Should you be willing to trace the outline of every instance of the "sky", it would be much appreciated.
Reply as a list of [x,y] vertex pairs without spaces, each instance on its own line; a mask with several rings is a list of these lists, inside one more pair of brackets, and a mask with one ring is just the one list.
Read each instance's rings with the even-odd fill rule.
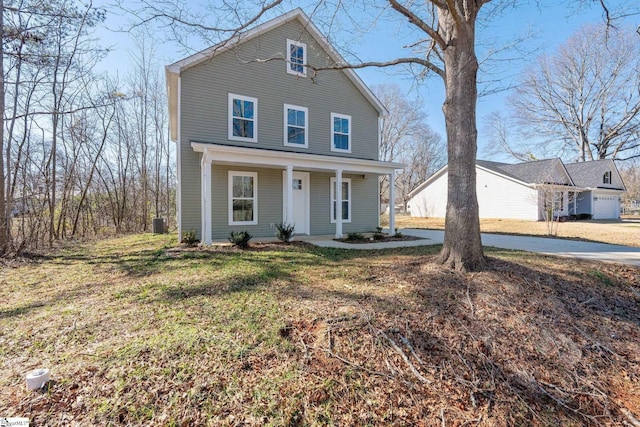
[[[550,55],[578,29],[584,24],[604,22],[602,10],[596,5],[580,8],[576,11],[577,0],[564,2],[518,0],[520,6],[488,19],[482,19],[477,31],[477,51],[479,60],[483,62],[478,80],[497,80],[492,89],[506,88],[516,82],[520,73],[535,62],[536,58],[542,54]],[[381,19],[371,28],[370,17],[375,14],[374,8],[369,8],[373,12],[361,14],[361,20],[357,12],[353,21],[334,26],[328,35],[332,42],[349,59],[353,58],[345,49],[355,54],[362,60],[388,60],[409,54],[409,50],[402,48],[420,38],[420,34],[408,23],[402,19],[389,21]],[[419,99],[427,115],[427,123],[444,138],[446,134],[444,120],[441,107],[444,100],[444,84],[438,76],[431,76],[419,82],[411,75],[398,68],[368,68],[356,70],[367,85],[397,84],[408,99]],[[134,37],[131,33],[121,31],[133,17],[119,12],[111,12],[103,28],[98,29],[96,35],[102,43],[110,45],[112,50],[100,66],[104,71],[117,72],[122,76],[126,75],[132,57],[136,52]],[[505,89],[479,98],[477,111],[478,143],[478,158],[490,160],[514,162],[506,155],[489,153],[490,140],[485,129],[486,117],[493,112],[505,111],[505,104],[509,92]],[[160,68],[187,55],[180,47],[166,40],[166,31],[154,37],[154,44]],[[499,50],[518,38],[525,39],[518,49],[488,57],[493,58],[485,62],[489,50]],[[313,19],[313,9],[305,6],[304,2],[286,3],[278,12],[284,12],[300,5]],[[614,0],[606,2],[611,10],[615,10],[631,0]],[[640,16],[636,15],[625,19],[622,23],[636,27],[640,25]],[[203,10],[197,0],[188,0],[183,3],[194,10]],[[192,50],[197,51],[209,46],[194,38]],[[368,31],[360,32],[359,25],[368,26]],[[109,4],[97,2],[98,6]],[[570,8],[565,4],[572,4],[574,8]]]

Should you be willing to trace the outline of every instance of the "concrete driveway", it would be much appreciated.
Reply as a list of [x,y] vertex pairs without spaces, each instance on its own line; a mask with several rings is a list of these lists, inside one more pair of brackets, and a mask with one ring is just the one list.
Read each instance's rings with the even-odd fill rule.
[[[640,248],[634,247],[552,238],[482,233],[482,245],[506,249],[529,251],[544,254],[624,264],[640,267]],[[410,229],[401,229],[402,234],[421,237],[426,240],[374,243],[366,244],[351,244],[335,241],[330,238],[322,239],[309,239],[310,242],[319,246],[354,249],[379,249],[426,245],[442,244],[444,237],[444,231],[438,230]]]

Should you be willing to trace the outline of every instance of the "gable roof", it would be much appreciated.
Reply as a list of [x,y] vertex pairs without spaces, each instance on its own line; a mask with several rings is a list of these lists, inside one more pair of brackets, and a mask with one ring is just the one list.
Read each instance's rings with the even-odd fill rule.
[[[298,20],[305,29],[324,50],[335,64],[343,64],[347,63],[340,53],[334,48],[301,8],[297,8],[276,18],[272,19],[249,30],[238,34],[222,42],[187,57],[165,67],[169,105],[169,111],[171,138],[177,141],[177,130],[178,86],[178,78],[181,72],[209,60],[222,53],[234,48],[267,32],[294,20]],[[361,79],[353,69],[347,68],[341,70],[377,111],[382,115],[386,115],[389,111]]]
[[[575,163],[564,164],[560,158],[549,159],[513,164],[482,160],[476,160],[476,166],[519,182],[524,185],[543,184],[567,185],[577,187],[581,189],[600,188],[612,190],[627,191],[622,178],[613,160],[609,159]],[[445,165],[410,192],[408,197],[413,197],[440,176],[447,171],[447,165]],[[602,177],[606,171],[610,171],[617,176],[617,182],[622,183],[622,188],[611,186],[607,187],[602,184]],[[556,167],[564,172],[569,182],[549,182],[553,176],[550,172]]]
[[512,164],[477,160],[477,165],[484,167],[487,169],[515,178],[527,184],[568,184],[564,182],[552,182],[553,176],[552,172],[555,167],[564,172],[568,180],[570,185],[575,185],[570,175],[559,158],[550,159]]
[[[587,188],[605,188],[626,191],[626,189],[614,161],[610,159],[602,159],[604,160],[599,160],[584,162],[572,163],[565,165],[571,175],[576,185]],[[613,174],[617,174],[618,179],[616,181],[622,183],[622,188],[613,184],[613,179],[610,187],[603,183],[603,176],[606,171],[611,171]]]

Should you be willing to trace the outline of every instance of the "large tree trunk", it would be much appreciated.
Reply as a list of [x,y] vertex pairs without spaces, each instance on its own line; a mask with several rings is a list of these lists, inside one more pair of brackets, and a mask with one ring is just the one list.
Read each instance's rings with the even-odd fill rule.
[[459,271],[470,271],[482,269],[485,263],[480,235],[479,212],[476,191],[476,171],[475,166],[477,150],[476,110],[477,92],[477,76],[478,64],[475,52],[475,17],[466,17],[465,22],[456,22],[448,11],[440,9],[438,15],[440,28],[445,30],[448,43],[444,51],[446,97],[443,107],[446,126],[448,154],[448,196],[446,216],[444,244],[439,259],[441,263]]

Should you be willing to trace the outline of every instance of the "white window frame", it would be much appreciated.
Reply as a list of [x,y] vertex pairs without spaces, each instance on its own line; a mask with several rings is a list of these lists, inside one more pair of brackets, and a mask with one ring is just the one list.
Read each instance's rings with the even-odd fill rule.
[[[303,77],[307,77],[307,45],[301,42],[289,39],[287,39],[286,54],[286,69],[287,73],[298,76]],[[291,48],[292,46],[301,47],[303,50],[303,61],[302,65],[303,71],[301,72],[292,69],[292,66],[297,66],[301,64],[292,62]]]
[[[308,148],[308,136],[309,132],[308,129],[309,113],[307,107],[298,106],[289,104],[284,104],[283,115],[284,113],[284,146],[295,147]],[[302,111],[305,113],[304,134],[304,144],[300,144],[292,143],[288,142],[288,127],[290,126],[288,122],[288,110],[293,110]]]
[[[351,178],[342,178],[342,183],[348,183],[348,192],[346,201],[348,202],[348,218],[341,221],[344,223],[351,223],[352,217],[352,185]],[[336,178],[332,177],[330,180],[330,213],[331,223],[336,223],[336,219],[334,216],[334,210],[335,194]],[[343,199],[344,197],[344,191],[343,193]]]
[[603,176],[603,184],[608,184],[610,185],[612,181],[612,175],[611,171],[606,171]]
[[[231,140],[247,142],[258,142],[258,102],[257,98],[250,97],[231,93],[228,93],[228,139]],[[244,120],[253,120],[253,137],[251,138],[237,136],[233,135],[233,101],[236,100],[247,101],[254,103],[253,114],[253,119],[249,119],[241,118]]]
[[[335,152],[350,153],[352,152],[352,119],[350,115],[341,114],[332,112],[330,121],[331,131],[331,151]],[[346,134],[348,139],[348,149],[340,149],[335,147],[335,141],[334,137],[336,133],[334,130],[334,118],[347,119],[348,121],[348,133]],[[343,132],[339,134],[344,135]]]
[[[258,175],[256,172],[236,171],[228,171],[228,221],[229,225],[258,225]],[[233,178],[238,176],[243,177],[253,177],[253,198],[243,198],[246,200],[253,200],[253,221],[233,221]]]

